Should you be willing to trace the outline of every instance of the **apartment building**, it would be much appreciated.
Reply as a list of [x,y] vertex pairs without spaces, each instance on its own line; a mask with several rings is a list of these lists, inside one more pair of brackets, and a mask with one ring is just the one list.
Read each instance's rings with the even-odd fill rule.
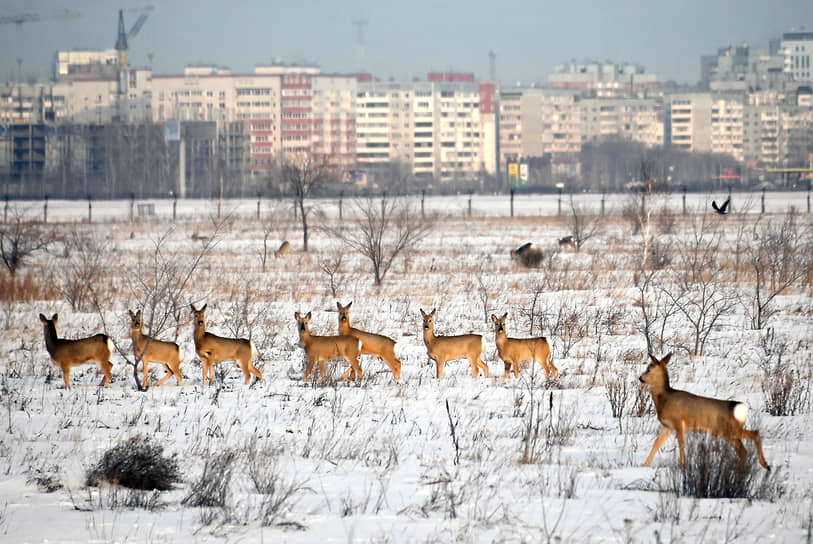
[[552,88],[577,90],[590,93],[598,97],[609,97],[639,95],[659,95],[662,91],[662,85],[656,74],[646,73],[643,66],[628,63],[622,64],[607,62],[587,61],[585,62],[573,62],[556,65],[552,73],[548,75],[548,86]]
[[813,81],[813,67],[811,67],[811,58],[813,55],[813,32],[792,32],[784,33],[781,40],[781,53],[784,57],[784,70],[791,75],[794,81],[809,82]]

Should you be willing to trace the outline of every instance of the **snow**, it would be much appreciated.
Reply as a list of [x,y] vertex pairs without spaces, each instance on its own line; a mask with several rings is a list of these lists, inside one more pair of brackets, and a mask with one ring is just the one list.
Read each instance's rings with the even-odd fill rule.
[[[508,218],[508,197],[473,195],[473,218],[466,218],[469,195],[426,198],[426,214],[438,214],[431,233],[405,258],[398,259],[379,290],[375,288],[367,261],[337,245],[323,230],[312,229],[311,253],[301,253],[301,232],[288,203],[262,201],[263,221],[256,221],[256,200],[224,202],[229,218],[183,292],[179,322],[156,335],[179,342],[185,354],[183,387],[172,381],[139,393],[124,357],[131,357],[127,312],[145,301],[138,277],[147,279],[160,235],[170,261],[186,267],[203,245],[191,236],[212,234],[216,201],[177,201],[178,221],[171,222],[172,200],[155,202],[156,217],[129,219],[130,201],[94,202],[90,225],[85,202],[48,201],[48,219],[58,234],[76,233],[105,244],[104,280],[97,280],[102,312],[86,307],[74,310],[59,290],[66,278],[69,257],[58,248],[32,255],[17,272],[51,285],[53,294],[41,300],[0,301],[0,322],[5,328],[0,369],[0,540],[8,542],[408,542],[673,541],[798,542],[810,538],[813,509],[813,431],[810,396],[797,416],[768,415],[762,386],[767,330],[751,330],[745,307],[752,284],[745,279],[725,283],[741,297],[714,327],[704,354],[691,356],[678,345],[690,343],[686,322],[675,316],[666,329],[673,387],[748,403],[748,427],[761,430],[764,452],[784,493],[767,499],[696,499],[661,490],[679,463],[676,439],[670,437],[648,468],[642,466],[660,427],[655,414],[631,415],[632,398],[622,418],[613,418],[606,385],[613,380],[635,384],[647,363],[633,273],[641,238],[619,214],[630,197],[607,195],[605,220],[580,252],[559,249],[556,240],[570,231],[572,212],[566,195],[558,218],[556,195],[515,196],[516,218]],[[352,326],[393,337],[403,367],[397,384],[384,363],[363,354],[361,383],[302,384],[304,353],[299,346],[293,313],[313,311],[312,334],[337,334],[336,300],[352,301]],[[149,437],[181,462],[182,482],[161,496],[153,510],[122,506],[127,491],[110,486],[86,488],[85,474],[109,448],[132,436]],[[521,378],[503,380],[490,315],[508,313],[508,337],[529,337],[528,311],[536,294],[536,309],[553,321],[557,310],[571,310],[584,331],[570,338],[534,328],[548,337],[561,378],[547,383],[539,365],[524,370]],[[206,304],[209,331],[252,338],[265,381],[248,387],[232,361],[216,365],[216,387],[203,387],[201,368],[194,350],[189,304]],[[105,330],[118,345],[110,388],[99,388],[98,364],[74,367],[69,391],[45,349],[38,315],[59,312],[59,337],[78,338]],[[776,299],[778,312],[767,321],[776,346],[785,345],[782,366],[810,378],[813,304],[809,272]],[[466,360],[449,362],[440,382],[423,344],[419,309],[436,309],[435,334],[483,334],[490,377],[473,379]],[[183,504],[209,459],[233,448],[238,454],[225,507],[195,507]],[[709,228],[721,232],[726,253],[731,253],[739,227],[760,220],[760,194],[733,194],[734,214],[709,217]],[[269,496],[256,490],[249,473],[250,459],[258,460],[279,486],[295,489],[267,524],[262,521]],[[796,227],[810,236],[811,222],[802,193],[767,193],[767,220],[778,225],[792,206],[801,212]],[[552,257],[551,265],[528,271],[510,260],[509,250],[531,240]],[[655,201],[677,214],[673,242],[691,230],[690,218],[681,215],[681,193]],[[537,411],[541,426],[532,463],[522,463],[530,410]],[[339,220],[336,200],[313,201],[312,226]],[[293,244],[289,256],[260,263],[265,233],[271,253],[286,238]],[[578,214],[599,211],[601,195],[575,195]],[[340,254],[334,297],[321,262]],[[707,211],[711,195],[687,195],[691,214]],[[42,202],[11,202],[28,217],[41,217]],[[151,365],[154,380],[164,376],[162,366]],[[53,492],[37,484],[49,481],[60,484]],[[335,377],[347,367],[342,361],[335,364]],[[345,218],[355,209],[345,200]],[[618,319],[602,321],[614,309]]]

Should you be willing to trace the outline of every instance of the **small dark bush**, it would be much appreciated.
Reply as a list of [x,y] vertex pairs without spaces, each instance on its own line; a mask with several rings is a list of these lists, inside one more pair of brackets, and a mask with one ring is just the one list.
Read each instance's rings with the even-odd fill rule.
[[92,486],[97,486],[104,482],[140,490],[157,490],[162,491],[171,489],[173,484],[181,480],[178,461],[175,456],[165,457],[163,451],[163,446],[152,443],[150,439],[139,436],[135,436],[115,446],[104,454],[95,467],[88,472],[85,485]]
[[671,491],[680,496],[700,498],[741,498],[772,501],[779,499],[785,492],[780,476],[781,468],[777,467],[770,471],[763,469],[750,453],[745,459],[741,459],[734,449],[725,441],[720,439],[715,443],[710,437],[691,433],[686,436],[686,465],[683,469],[677,464],[668,468],[667,476],[662,491]]
[[807,409],[810,398],[810,380],[791,369],[786,369],[777,364],[774,368],[766,371],[762,383],[762,389],[765,402],[765,408],[768,413],[775,416],[790,416],[802,413]]

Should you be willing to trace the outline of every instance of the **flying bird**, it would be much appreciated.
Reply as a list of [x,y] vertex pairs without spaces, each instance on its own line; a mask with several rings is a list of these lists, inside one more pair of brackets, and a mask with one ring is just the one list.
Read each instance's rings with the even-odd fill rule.
[[718,206],[714,200],[712,202],[712,207],[718,214],[723,215],[727,214],[728,212],[728,207],[730,203],[730,197],[721,205],[723,206]]

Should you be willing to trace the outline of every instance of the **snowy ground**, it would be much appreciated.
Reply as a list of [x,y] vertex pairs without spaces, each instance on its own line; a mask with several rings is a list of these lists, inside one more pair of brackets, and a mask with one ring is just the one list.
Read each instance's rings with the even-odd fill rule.
[[[618,541],[809,542],[813,528],[813,432],[810,391],[813,330],[812,266],[775,299],[766,328],[752,329],[754,277],[746,257],[764,233],[783,224],[791,207],[806,212],[805,193],[774,193],[766,196],[767,215],[760,215],[760,194],[734,194],[735,213],[724,218],[704,213],[711,195],[688,195],[689,216],[681,216],[681,194],[656,201],[654,209],[678,214],[652,216],[655,238],[672,260],[657,274],[647,302],[665,313],[687,262],[715,239],[714,270],[701,270],[691,293],[712,285],[728,305],[710,329],[702,354],[694,353],[690,319],[678,312],[655,321],[664,351],[675,352],[670,367],[673,385],[700,394],[746,401],[751,407],[747,428],[759,428],[772,471],[766,474],[751,456],[757,480],[764,477],[773,491],[752,499],[695,499],[667,491],[669,479],[679,475],[677,442],[671,437],[648,468],[642,466],[660,426],[653,412],[634,414],[637,378],[647,364],[639,288],[642,238],[619,212],[629,197],[607,197],[604,219],[587,214],[600,209],[600,195],[576,197],[578,216],[596,231],[580,251],[560,250],[555,240],[573,231],[569,199],[558,218],[556,195],[516,198],[516,218],[508,218],[508,197],[473,196],[473,217],[467,219],[468,195],[426,199],[426,213],[435,216],[432,232],[412,251],[397,259],[380,290],[374,287],[368,263],[319,229],[312,230],[311,252],[301,253],[301,231],[285,205],[264,200],[257,222],[255,201],[223,203],[225,222],[216,223],[217,202],[179,201],[177,222],[171,222],[172,201],[155,201],[156,216],[129,221],[130,202],[94,202],[92,224],[86,224],[87,202],[48,202],[48,218],[58,240],[47,253],[35,253],[17,272],[29,295],[0,301],[0,321],[7,331],[0,360],[0,540],[10,542],[259,542],[585,542]],[[363,355],[361,383],[302,383],[304,354],[298,343],[294,312],[313,312],[313,333],[337,334],[336,300],[352,302],[352,325],[395,338],[403,369],[399,383],[381,361]],[[179,294],[178,321],[156,335],[182,345],[184,382],[137,392],[132,374],[127,310],[143,306],[161,274],[187,270],[207,242],[215,241]],[[152,498],[148,508],[126,506],[145,497],[114,486],[86,487],[86,472],[112,447],[135,436],[148,437],[178,459],[183,481]],[[208,305],[209,330],[225,336],[250,336],[258,348],[264,381],[247,388],[235,363],[218,364],[218,386],[203,388],[200,363],[194,351],[189,303]],[[99,389],[98,364],[74,368],[71,391],[63,389],[61,371],[50,363],[37,314],[59,313],[59,335],[73,339],[105,330],[117,343],[111,386]],[[419,309],[436,308],[437,334],[483,333],[490,376],[473,379],[466,361],[448,363],[442,381],[425,354]],[[560,378],[547,381],[538,366],[503,381],[490,315],[508,313],[509,337],[533,334],[549,336]],[[795,382],[800,404],[797,415],[772,416],[765,411],[764,379],[779,363]],[[218,505],[192,507],[187,499],[203,475],[227,484]],[[511,261],[509,249],[533,240],[547,254],[540,268],[526,269]],[[78,301],[74,280],[98,254],[100,272],[86,280],[96,295]],[[811,250],[811,216],[802,212],[792,226],[805,255]],[[338,225],[336,201],[322,201],[311,225]],[[609,392],[622,385],[629,392],[620,417],[613,417]],[[42,203],[11,203],[13,213],[41,217]],[[269,255],[286,238],[294,248],[285,259]],[[231,452],[231,473],[210,463]],[[160,365],[152,365],[153,381],[165,375]],[[353,206],[345,200],[343,214],[353,215]],[[263,238],[269,247],[263,271]]]

